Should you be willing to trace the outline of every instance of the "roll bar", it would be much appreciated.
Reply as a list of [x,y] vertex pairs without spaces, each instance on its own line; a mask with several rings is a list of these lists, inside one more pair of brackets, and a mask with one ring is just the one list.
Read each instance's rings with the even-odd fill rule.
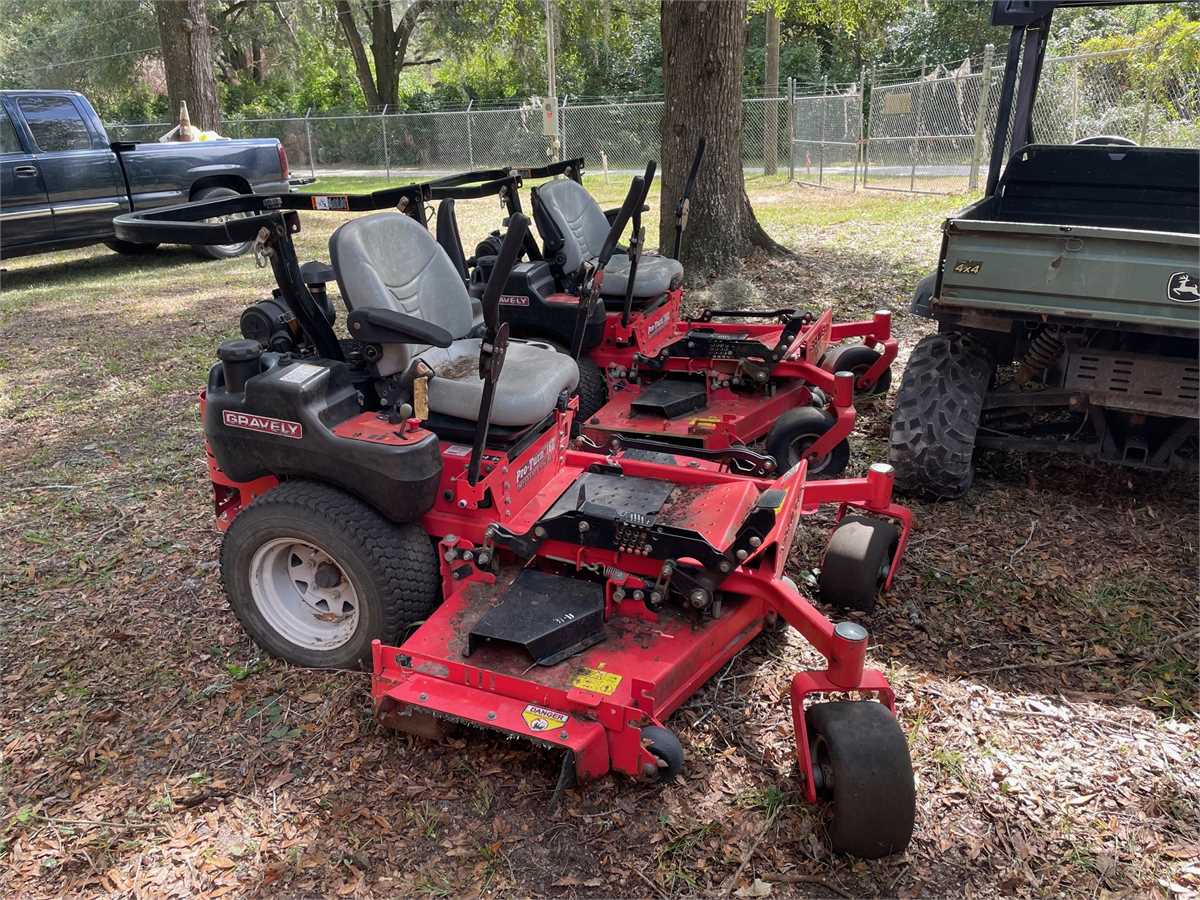
[[[165,243],[211,245],[238,243],[254,240],[261,229],[284,219],[297,223],[296,211],[305,210],[344,212],[362,212],[396,208],[424,223],[423,203],[431,197],[429,183],[418,183],[364,194],[296,193],[247,194],[214,200],[182,204],[123,214],[113,219],[115,235],[122,240],[143,243]],[[296,223],[290,229],[293,234],[300,229]],[[230,216],[236,217],[215,221],[206,221]]]

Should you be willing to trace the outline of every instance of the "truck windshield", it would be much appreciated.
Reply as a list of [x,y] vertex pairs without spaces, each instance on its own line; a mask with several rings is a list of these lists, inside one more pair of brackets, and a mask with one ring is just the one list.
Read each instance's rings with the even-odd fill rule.
[[18,103],[39,148],[45,152],[54,152],[91,149],[92,145],[90,133],[82,117],[69,97],[50,96],[20,97]]

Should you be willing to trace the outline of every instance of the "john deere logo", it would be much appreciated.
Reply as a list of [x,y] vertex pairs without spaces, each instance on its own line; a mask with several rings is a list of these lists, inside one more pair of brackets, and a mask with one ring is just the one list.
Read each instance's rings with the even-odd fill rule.
[[1167,296],[1169,300],[1182,303],[1195,303],[1200,302],[1200,281],[1194,276],[1187,272],[1176,272],[1170,276],[1167,288]]

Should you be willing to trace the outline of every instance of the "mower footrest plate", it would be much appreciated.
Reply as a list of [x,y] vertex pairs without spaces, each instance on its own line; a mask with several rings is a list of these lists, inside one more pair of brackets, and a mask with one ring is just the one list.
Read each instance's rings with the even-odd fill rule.
[[635,414],[660,416],[664,418],[673,419],[704,408],[707,404],[707,390],[704,382],[690,379],[663,378],[642,389],[637,399],[631,403],[631,412]]
[[538,665],[551,666],[605,639],[603,586],[598,583],[551,574],[533,569],[525,569],[513,581],[499,604],[491,608],[468,634],[467,655],[488,641],[522,646]]

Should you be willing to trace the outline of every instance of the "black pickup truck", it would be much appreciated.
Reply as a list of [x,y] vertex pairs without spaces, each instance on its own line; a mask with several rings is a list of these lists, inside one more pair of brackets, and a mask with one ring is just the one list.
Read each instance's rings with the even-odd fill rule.
[[[110,141],[102,122],[87,99],[75,91],[0,91],[0,259],[102,243],[121,253],[137,254],[152,251],[155,245],[128,243],[115,238],[111,219],[124,212],[243,193],[271,193],[289,190],[287,154],[278,140],[268,139],[134,144]],[[245,253],[249,243],[194,248],[202,257],[223,258]]]

